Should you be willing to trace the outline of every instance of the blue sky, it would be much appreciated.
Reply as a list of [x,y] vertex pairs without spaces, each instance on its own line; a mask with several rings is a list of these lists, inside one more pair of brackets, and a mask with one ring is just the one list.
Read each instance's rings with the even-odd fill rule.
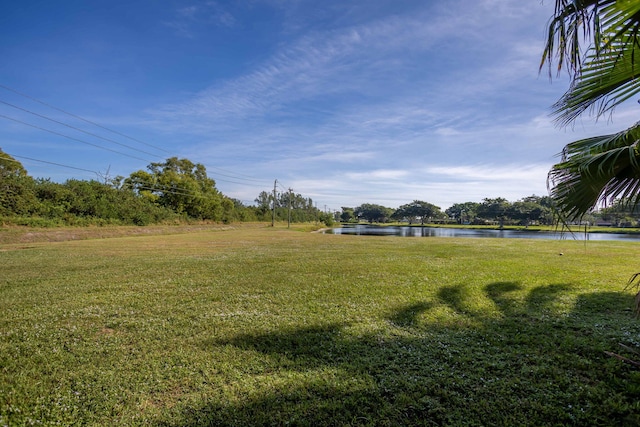
[[175,155],[203,164],[224,194],[250,204],[261,191],[271,191],[277,178],[279,192],[290,188],[329,210],[371,202],[394,208],[418,198],[446,208],[455,203],[501,197],[514,201],[532,194],[547,195],[546,174],[564,145],[574,139],[621,130],[635,122],[638,104],[619,107],[611,120],[585,117],[569,129],[557,129],[549,115],[551,106],[569,86],[565,75],[550,81],[546,70],[537,73],[547,24],[555,1],[489,0],[406,1],[400,0],[343,1],[285,0],[209,1],[175,0],[44,1],[24,0],[0,4],[0,148],[21,161],[31,175],[58,181],[123,176]]

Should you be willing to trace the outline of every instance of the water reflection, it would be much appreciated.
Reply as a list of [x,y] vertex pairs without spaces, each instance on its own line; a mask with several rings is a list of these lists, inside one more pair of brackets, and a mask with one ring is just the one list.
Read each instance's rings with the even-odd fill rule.
[[585,236],[585,232],[558,232],[523,230],[504,230],[482,229],[456,228],[419,227],[399,226],[379,226],[358,224],[360,225],[346,225],[341,228],[336,228],[325,231],[325,233],[331,234],[367,235],[413,237],[469,237],[480,238],[484,237],[497,238],[526,238],[560,240],[564,239],[571,240],[627,240],[636,241],[640,240],[640,234],[602,233],[590,233]]

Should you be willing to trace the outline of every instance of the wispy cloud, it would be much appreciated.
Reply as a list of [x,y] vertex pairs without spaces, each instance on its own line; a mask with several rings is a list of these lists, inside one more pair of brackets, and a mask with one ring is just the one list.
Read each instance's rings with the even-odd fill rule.
[[370,183],[381,181],[389,182],[391,180],[405,179],[410,172],[403,170],[370,170],[372,171],[360,172],[350,172],[345,174],[350,180],[367,182]]
[[[637,103],[617,109],[611,124],[606,116],[596,123],[587,116],[566,129],[557,129],[549,116],[551,104],[568,88],[566,75],[549,82],[546,71],[537,73],[544,40],[544,28],[553,10],[553,1],[524,2],[520,0],[366,1],[252,0],[248,2],[181,0],[172,3],[160,2],[150,11],[137,2],[127,5],[145,27],[128,28],[132,20],[118,21],[123,5],[113,5],[120,13],[102,14],[88,7],[85,12],[93,26],[74,26],[73,21],[42,16],[43,28],[70,24],[58,33],[71,36],[43,41],[41,32],[19,31],[20,27],[38,27],[29,20],[12,23],[5,32],[21,44],[5,49],[7,68],[17,84],[34,85],[24,91],[39,97],[49,85],[65,98],[47,97],[47,103],[64,106],[80,105],[96,100],[91,119],[132,134],[181,156],[203,163],[212,174],[223,169],[258,179],[251,186],[218,180],[221,192],[249,201],[277,179],[295,191],[338,206],[354,206],[368,201],[395,206],[420,198],[445,207],[456,202],[501,196],[512,200],[546,190],[546,175],[565,143],[590,135],[616,132],[637,120]],[[5,142],[18,153],[25,148],[42,152],[35,129],[16,130],[8,123],[4,128]],[[71,143],[53,140],[48,154],[65,164]],[[88,169],[105,170],[113,160],[83,153]],[[115,161],[120,175],[142,167],[140,160]],[[72,36],[86,46],[101,46],[108,55],[101,56],[97,49],[68,48]],[[73,7],[62,4],[50,10],[71,15]],[[164,19],[164,34],[154,31]],[[115,38],[116,28],[130,29]],[[92,89],[77,96],[79,87]],[[46,55],[29,48],[38,45]]]
[[182,7],[177,9],[172,20],[165,21],[164,25],[170,28],[179,36],[189,38],[196,38],[202,26],[211,25],[226,27],[232,27],[236,24],[236,20],[232,14],[226,10],[218,2],[210,1]]
[[[214,126],[219,122],[265,117],[281,119],[285,108],[295,107],[297,103],[317,100],[319,104],[326,103],[335,96],[349,94],[351,104],[341,105],[339,113],[350,107],[352,111],[370,103],[402,102],[403,98],[421,98],[425,103],[445,108],[457,108],[460,112],[471,109],[463,103],[471,103],[487,95],[494,98],[501,93],[500,87],[516,81],[525,73],[535,75],[535,69],[527,59],[532,51],[517,46],[531,46],[531,40],[511,41],[500,41],[500,26],[490,27],[498,18],[491,16],[502,3],[470,7],[467,1],[458,9],[449,7],[436,10],[433,16],[424,11],[419,15],[391,16],[358,25],[329,30],[305,33],[280,49],[268,60],[243,76],[228,81],[215,83],[190,99],[178,104],[167,105],[157,112],[164,119],[173,117],[190,128],[188,121],[206,121]],[[457,61],[479,62],[473,74],[460,74],[447,64],[451,57],[458,57]],[[498,34],[489,38],[498,45],[485,47],[473,46],[478,40],[487,39],[491,34],[477,34],[489,29]],[[492,50],[503,53],[497,58],[481,58]],[[189,17],[197,15],[194,8],[188,8],[182,13]],[[425,70],[415,69],[417,63],[421,63]],[[393,120],[393,110],[385,120]],[[482,19],[475,19],[479,12],[483,12]],[[427,61],[416,62],[416,55]]]
[[542,176],[545,176],[549,170],[548,165],[531,165],[513,164],[500,166],[490,165],[471,165],[449,166],[432,166],[425,169],[425,173],[430,175],[448,179],[450,178],[456,181],[483,181],[485,182],[496,181],[505,182],[503,181],[521,182],[531,182],[532,179],[538,179]]
[[[323,32],[316,32],[304,35],[279,51],[257,69],[241,77],[205,89],[191,100],[176,105],[166,106],[162,109],[168,115],[201,119],[205,117],[212,121],[243,118],[277,113],[284,105],[288,106],[302,100],[326,99],[335,94],[351,93],[365,97],[378,96],[385,93],[392,73],[397,73],[403,65],[402,55],[416,48],[425,49],[435,43],[433,30],[414,19],[400,19],[394,17],[366,25]],[[415,43],[407,43],[411,39]]]
[[[216,82],[182,102],[161,107],[151,114],[162,121],[162,126],[196,134],[206,134],[208,142],[198,147],[200,157],[221,161],[229,151],[251,150],[260,161],[254,168],[261,173],[273,173],[312,194],[344,187],[364,198],[382,194],[398,200],[423,197],[444,204],[465,201],[455,197],[468,191],[479,197],[505,188],[504,198],[521,193],[528,186],[538,192],[546,189],[546,175],[554,157],[571,135],[559,136],[546,114],[549,105],[565,86],[551,86],[545,76],[539,79],[537,67],[543,40],[542,30],[514,39],[517,29],[531,26],[534,17],[546,16],[548,11],[508,0],[487,0],[478,2],[454,1],[372,19],[346,25],[303,32],[298,26],[294,38],[282,44],[269,58],[236,78]],[[450,183],[460,183],[464,191]]]

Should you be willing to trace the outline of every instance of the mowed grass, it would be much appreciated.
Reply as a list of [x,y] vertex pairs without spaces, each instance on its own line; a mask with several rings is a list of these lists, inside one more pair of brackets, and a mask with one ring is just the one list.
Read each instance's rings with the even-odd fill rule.
[[633,317],[633,290],[622,290],[630,275],[640,270],[640,245],[627,242],[595,242],[495,239],[412,238],[322,235],[276,227],[245,229],[208,229],[163,235],[144,235],[75,241],[0,245],[0,425],[137,425],[160,426],[240,425],[533,425],[635,425],[639,424],[640,378],[637,369],[605,354],[605,350],[633,357],[618,344],[640,348],[640,321]]

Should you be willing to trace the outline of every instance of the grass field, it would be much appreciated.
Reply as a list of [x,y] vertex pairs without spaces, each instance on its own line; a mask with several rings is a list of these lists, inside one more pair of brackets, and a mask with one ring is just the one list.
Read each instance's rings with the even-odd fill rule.
[[630,275],[640,270],[640,245],[627,242],[594,242],[497,239],[411,238],[325,235],[256,225],[247,228],[205,227],[137,234],[113,233],[106,239],[84,234],[83,240],[23,238],[17,230],[7,230],[0,251],[0,425],[136,425],[159,426],[240,425],[532,425],[639,425],[640,375],[638,369],[604,353],[610,351],[633,357],[618,344],[640,348],[640,321],[632,316],[633,290],[622,291]]

